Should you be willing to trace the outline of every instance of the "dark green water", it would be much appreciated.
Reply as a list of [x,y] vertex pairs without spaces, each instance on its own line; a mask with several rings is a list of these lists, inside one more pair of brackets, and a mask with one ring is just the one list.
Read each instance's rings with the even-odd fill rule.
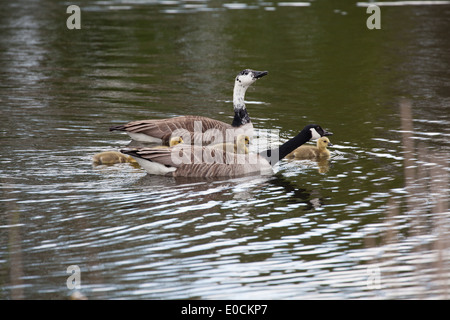
[[[66,25],[68,1],[18,1],[2,5],[0,16],[0,151],[0,299],[65,299],[74,291],[66,286],[68,266],[77,265],[81,275],[79,291],[90,299],[372,299],[449,298],[450,220],[448,205],[450,128],[450,4],[381,6],[381,30],[368,30],[366,7],[351,1],[312,1],[308,7],[275,2],[165,1],[81,1],[81,30],[68,30]],[[94,168],[91,156],[100,151],[116,149],[129,143],[127,135],[108,131],[108,127],[140,119],[164,118],[188,114],[203,115],[228,122],[232,122],[232,91],[234,76],[245,67],[270,72],[247,91],[246,101],[255,129],[279,130],[282,141],[294,136],[307,123],[317,123],[334,132],[332,157],[324,167],[312,161],[282,161],[272,177],[254,177],[209,181],[148,176],[143,170],[126,164]]]

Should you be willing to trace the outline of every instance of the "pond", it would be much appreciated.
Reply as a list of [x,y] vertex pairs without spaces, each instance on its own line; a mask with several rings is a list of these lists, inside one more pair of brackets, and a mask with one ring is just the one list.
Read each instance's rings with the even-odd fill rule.
[[[127,0],[79,1],[81,29],[67,29],[69,2],[45,0],[34,2],[20,0],[3,4],[0,13],[0,122],[1,157],[0,162],[0,299],[68,299],[75,291],[90,299],[449,299],[450,267],[449,157],[450,143],[450,1],[380,3],[380,29],[368,29],[367,3],[352,1],[270,2],[256,1],[131,1]],[[215,179],[178,178],[148,175],[142,168],[125,163],[108,166],[93,166],[92,157],[100,151],[117,150],[131,143],[126,133],[108,131],[110,127],[136,120],[169,118],[181,115],[201,115],[231,123],[233,116],[232,92],[235,75],[246,67],[270,72],[248,89],[245,100],[255,130],[278,132],[281,143],[296,135],[306,124],[316,123],[333,132],[330,160],[322,164],[311,160],[282,160],[271,175]]]

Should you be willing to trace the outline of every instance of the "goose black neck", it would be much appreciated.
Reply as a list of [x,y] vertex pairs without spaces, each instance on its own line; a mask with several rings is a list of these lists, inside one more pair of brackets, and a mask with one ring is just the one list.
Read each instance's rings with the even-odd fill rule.
[[306,130],[302,130],[298,135],[284,143],[279,148],[271,149],[266,150],[260,153],[260,155],[266,158],[272,166],[274,165],[290,153],[300,146],[307,142],[311,139],[311,134]]
[[250,118],[246,108],[242,108],[242,109],[235,110],[235,115],[232,124],[233,127],[239,127],[245,124],[250,123]]

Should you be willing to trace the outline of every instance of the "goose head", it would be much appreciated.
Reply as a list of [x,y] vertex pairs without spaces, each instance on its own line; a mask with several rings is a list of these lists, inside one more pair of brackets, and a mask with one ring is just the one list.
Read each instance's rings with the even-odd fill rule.
[[305,136],[310,138],[307,140],[315,140],[319,139],[324,136],[330,136],[334,133],[327,131],[318,125],[316,124],[310,124],[312,125],[308,125],[301,131],[304,132]]
[[259,79],[268,74],[268,71],[257,71],[249,69],[245,69],[238,74],[235,79],[235,85],[240,86],[247,88]]
[[244,100],[246,89],[247,91],[248,87],[261,78],[268,74],[268,71],[257,71],[249,69],[245,69],[238,74],[235,79],[234,91],[233,94],[233,102],[235,111],[245,108]]

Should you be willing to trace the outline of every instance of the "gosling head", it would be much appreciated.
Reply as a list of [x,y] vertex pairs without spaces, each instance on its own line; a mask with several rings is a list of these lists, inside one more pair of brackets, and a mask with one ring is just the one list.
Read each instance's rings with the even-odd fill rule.
[[250,140],[249,136],[243,134],[239,134],[236,139],[237,141],[237,143],[235,145],[235,152],[238,153],[244,154],[248,154],[249,152],[248,146],[250,142]]
[[244,134],[239,134],[236,138],[237,144],[240,145],[249,145],[250,141],[250,140],[249,136],[248,136]]
[[268,71],[257,71],[249,69],[245,69],[238,74],[235,79],[235,84],[242,87],[247,88],[257,80],[268,74]]
[[172,147],[176,145],[181,144],[184,142],[182,138],[183,137],[176,136],[178,137],[171,137],[171,138],[169,142],[169,146]]
[[309,136],[310,136],[310,140],[315,140],[319,139],[324,136],[330,136],[334,133],[324,130],[323,128],[316,124],[310,124],[312,125],[308,125],[303,129],[306,135]]
[[333,145],[327,137],[322,137],[317,140],[317,148],[322,150],[325,149],[330,146],[334,146]]

